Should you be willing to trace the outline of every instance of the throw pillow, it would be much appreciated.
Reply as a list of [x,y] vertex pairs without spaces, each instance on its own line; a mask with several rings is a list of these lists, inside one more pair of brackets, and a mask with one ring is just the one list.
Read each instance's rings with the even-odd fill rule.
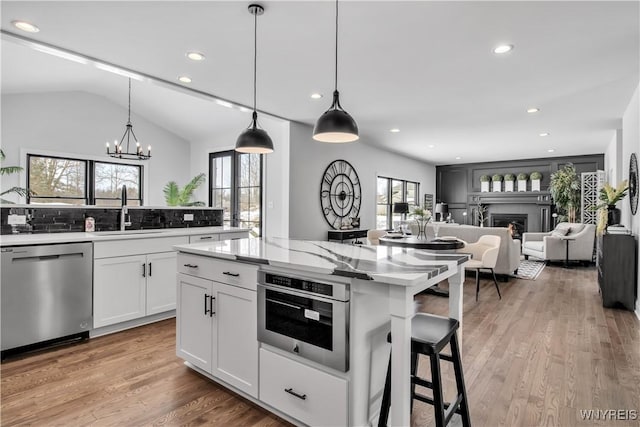
[[569,227],[560,227],[561,226],[558,227],[552,231],[551,235],[555,237],[562,237],[566,236],[571,232],[571,228]]

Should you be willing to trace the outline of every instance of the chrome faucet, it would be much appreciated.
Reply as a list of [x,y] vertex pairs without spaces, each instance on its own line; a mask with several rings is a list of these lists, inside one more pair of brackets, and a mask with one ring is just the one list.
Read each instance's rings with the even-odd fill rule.
[[131,225],[130,217],[129,217],[127,205],[127,198],[126,187],[127,186],[123,185],[121,195],[121,203],[120,226],[120,230],[125,232],[126,227]]

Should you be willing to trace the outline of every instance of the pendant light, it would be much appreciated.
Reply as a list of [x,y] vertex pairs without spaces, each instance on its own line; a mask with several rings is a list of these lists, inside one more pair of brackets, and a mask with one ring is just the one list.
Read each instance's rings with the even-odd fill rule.
[[[151,156],[151,145],[148,146],[147,153],[143,153],[142,148],[133,131],[133,127],[131,121],[131,78],[128,78],[128,118],[125,130],[120,142],[114,141],[114,151],[110,152],[110,145],[108,141],[106,144],[106,150],[108,155],[114,158],[138,160],[148,160]],[[130,142],[132,136],[136,145],[135,152],[129,150]],[[126,138],[126,148],[122,147]]]
[[323,142],[332,143],[345,143],[359,140],[358,127],[355,121],[341,106],[339,100],[339,93],[337,89],[338,71],[338,0],[336,0],[335,7],[335,15],[336,19],[335,28],[335,85],[333,95],[333,102],[330,108],[324,112],[317,122],[314,129],[313,139]]
[[257,123],[256,98],[257,55],[257,16],[264,14],[264,9],[261,5],[255,4],[251,4],[248,8],[249,12],[254,16],[254,76],[253,107],[252,121],[249,127],[241,133],[236,142],[235,152],[265,154],[274,152],[273,143],[266,131],[258,128]]

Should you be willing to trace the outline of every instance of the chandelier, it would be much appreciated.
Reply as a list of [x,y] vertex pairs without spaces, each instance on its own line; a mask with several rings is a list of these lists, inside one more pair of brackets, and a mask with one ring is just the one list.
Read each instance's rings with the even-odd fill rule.
[[[120,159],[147,160],[151,157],[151,146],[147,146],[147,153],[145,154],[142,149],[140,142],[136,138],[131,121],[131,78],[129,78],[128,87],[128,118],[125,131],[119,143],[116,139],[114,142],[114,151],[111,151],[109,142],[106,143],[106,151],[109,156]],[[132,137],[135,144],[135,151],[129,150]]]

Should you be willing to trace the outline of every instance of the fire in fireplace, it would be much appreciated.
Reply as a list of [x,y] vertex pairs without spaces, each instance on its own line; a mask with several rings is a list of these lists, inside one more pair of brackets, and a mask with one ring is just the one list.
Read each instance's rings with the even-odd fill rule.
[[508,228],[511,223],[513,230],[513,235],[512,233],[514,239],[522,239],[522,234],[527,231],[527,224],[528,214],[492,214],[490,218],[490,222],[492,227],[503,227]]

